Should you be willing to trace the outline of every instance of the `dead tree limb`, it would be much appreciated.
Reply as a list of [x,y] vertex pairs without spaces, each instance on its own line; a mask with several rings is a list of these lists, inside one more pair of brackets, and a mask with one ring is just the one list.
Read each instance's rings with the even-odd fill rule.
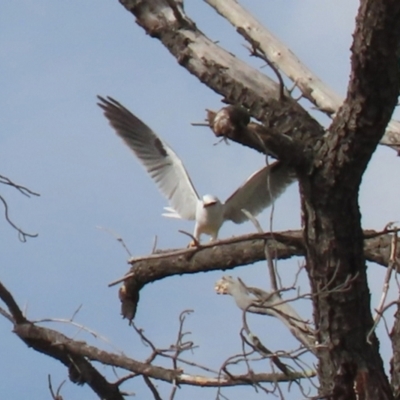
[[[305,97],[321,111],[331,115],[337,112],[339,108],[345,100],[323,82],[298,59],[295,54],[276,37],[241,5],[235,0],[204,0],[223,17],[228,20],[245,39],[251,38],[252,43],[257,43],[259,49],[265,56],[272,63],[291,79]],[[393,147],[398,153],[400,150],[400,121],[391,120],[388,125],[385,134],[381,140],[381,144],[387,145]]]
[[187,374],[181,369],[169,369],[157,366],[144,362],[137,361],[122,354],[111,353],[90,345],[83,341],[74,340],[55,330],[37,326],[25,318],[11,294],[0,282],[0,298],[7,306],[15,321],[13,330],[16,335],[29,346],[39,352],[58,360],[68,368],[71,381],[77,384],[88,384],[91,388],[101,399],[112,400],[124,400],[123,394],[119,389],[119,383],[110,383],[93,367],[90,361],[96,361],[102,364],[124,369],[146,377],[176,384],[183,384],[204,387],[223,387],[247,385],[251,382],[285,382],[314,376],[314,372],[295,372],[288,375],[273,373],[245,374],[230,376],[209,377],[198,375]]
[[[14,321],[14,333],[25,343],[37,351],[58,360],[68,368],[70,380],[78,385],[88,384],[91,388],[101,399],[110,400],[124,400],[119,388],[106,380],[103,375],[98,372],[87,359],[88,355],[81,349],[86,345],[82,342],[77,342],[53,330],[36,326],[26,319],[10,292],[6,288],[0,281],[0,298],[6,305]],[[97,349],[91,350],[95,353],[100,351]]]
[[[120,0],[121,4],[129,11],[135,15],[138,24],[144,28],[149,35],[160,40],[184,68],[213,90],[223,96],[226,102],[235,105],[241,105],[248,109],[250,115],[262,122],[266,128],[257,135],[245,134],[231,138],[262,153],[268,148],[283,161],[287,161],[294,165],[301,165],[308,162],[307,155],[309,149],[303,143],[309,143],[321,138],[325,131],[323,127],[313,118],[293,99],[287,95],[284,99],[280,99],[280,88],[278,84],[258,70],[248,65],[225,50],[206,37],[185,14],[183,19],[177,20],[167,1],[163,0]],[[264,144],[260,143],[260,135]]]
[[[278,233],[251,234],[218,241],[195,248],[160,251],[151,255],[131,258],[129,262],[132,266],[127,275],[111,283],[110,285],[124,282],[120,295],[122,306],[122,315],[131,321],[135,314],[141,290],[145,285],[171,276],[219,270],[227,270],[265,260],[265,240],[271,255],[278,260],[288,259],[294,256],[305,256],[305,251],[302,231],[287,231]],[[367,260],[386,267],[389,263],[391,244],[391,238],[390,231],[377,232],[370,230],[364,232],[364,252]]]

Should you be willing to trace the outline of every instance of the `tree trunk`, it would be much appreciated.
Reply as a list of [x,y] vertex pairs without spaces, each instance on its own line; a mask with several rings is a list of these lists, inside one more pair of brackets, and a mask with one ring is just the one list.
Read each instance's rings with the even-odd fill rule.
[[306,260],[313,295],[314,315],[320,349],[319,354],[319,374],[322,394],[330,395],[335,399],[392,399],[392,394],[379,352],[379,343],[373,333],[369,343],[367,339],[373,325],[370,307],[370,295],[367,282],[360,214],[358,202],[358,193],[362,175],[389,121],[397,100],[399,89],[399,60],[400,6],[399,1],[361,1],[352,50],[352,73],[345,102],[337,114],[328,132],[316,152],[311,172],[300,175],[304,232],[307,251]]

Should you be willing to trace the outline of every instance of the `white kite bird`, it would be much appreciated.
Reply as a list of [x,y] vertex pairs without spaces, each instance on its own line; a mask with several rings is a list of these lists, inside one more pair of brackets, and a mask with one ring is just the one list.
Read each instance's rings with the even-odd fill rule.
[[133,151],[156,183],[160,190],[169,201],[171,207],[165,207],[167,212],[163,216],[179,218],[196,221],[194,232],[194,237],[199,243],[201,234],[211,235],[211,240],[217,240],[219,229],[227,219],[239,224],[249,219],[242,211],[243,208],[255,216],[270,205],[295,179],[290,169],[279,161],[264,167],[251,175],[244,184],[240,187],[222,204],[217,197],[207,194],[200,199],[182,162],[172,149],[163,141],[144,123],[118,102],[110,97],[104,98],[97,96],[100,101],[99,106],[104,110],[104,114],[116,132]]

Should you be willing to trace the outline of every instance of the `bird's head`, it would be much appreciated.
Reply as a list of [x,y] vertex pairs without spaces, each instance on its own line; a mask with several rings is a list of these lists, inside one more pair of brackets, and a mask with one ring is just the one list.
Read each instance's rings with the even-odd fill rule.
[[220,204],[220,200],[215,196],[207,194],[208,195],[204,195],[202,199],[204,208],[205,207],[209,207],[212,206],[216,204]]

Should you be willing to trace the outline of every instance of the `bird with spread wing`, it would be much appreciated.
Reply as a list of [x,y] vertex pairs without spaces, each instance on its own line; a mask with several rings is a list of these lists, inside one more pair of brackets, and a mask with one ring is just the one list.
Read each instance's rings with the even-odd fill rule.
[[199,243],[201,234],[211,235],[211,240],[217,240],[219,229],[227,219],[239,224],[249,219],[241,209],[247,210],[251,215],[255,216],[272,203],[295,179],[290,168],[278,161],[262,168],[254,173],[223,203],[215,196],[209,194],[199,197],[182,162],[175,152],[144,123],[118,102],[110,97],[105,98],[98,96],[100,106],[109,122],[116,132],[136,155],[163,194],[169,201],[171,207],[165,207],[167,212],[163,216],[195,220],[194,238]]

